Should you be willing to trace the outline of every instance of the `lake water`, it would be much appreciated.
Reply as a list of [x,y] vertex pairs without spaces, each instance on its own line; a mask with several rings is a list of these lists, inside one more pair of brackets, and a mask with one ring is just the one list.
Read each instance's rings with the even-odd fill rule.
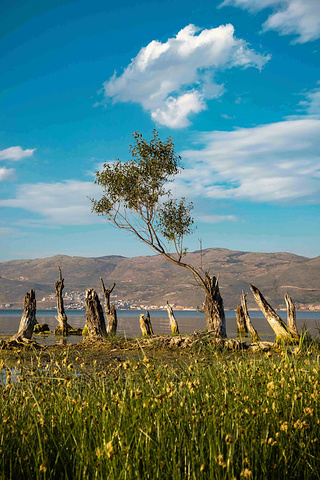
[[[193,311],[175,311],[175,316],[179,326],[180,333],[185,334],[206,329],[206,323],[204,314]],[[139,324],[139,315],[146,312],[135,310],[118,310],[118,333],[131,337],[137,337],[141,336]],[[22,310],[0,310],[0,338],[8,338],[18,331]],[[297,312],[297,325],[300,332],[303,327],[308,329],[309,333],[313,336],[318,335],[320,326],[320,312]],[[275,337],[274,333],[260,311],[250,311],[251,319],[262,340],[269,341],[274,341]],[[151,310],[150,313],[153,329],[155,334],[171,334],[167,312],[162,310]],[[47,323],[52,331],[57,326],[57,322],[55,318],[56,312],[52,310],[37,310],[37,317],[38,323]],[[74,327],[83,328],[85,324],[85,311],[70,310],[66,312],[69,324]],[[237,338],[236,318],[234,311],[226,311],[227,334],[229,338]],[[34,335],[34,339],[39,343],[47,345],[61,343],[62,339],[53,335]],[[82,340],[82,336],[70,336],[63,342],[70,343],[77,343]],[[286,321],[286,312],[278,312],[281,317]]]

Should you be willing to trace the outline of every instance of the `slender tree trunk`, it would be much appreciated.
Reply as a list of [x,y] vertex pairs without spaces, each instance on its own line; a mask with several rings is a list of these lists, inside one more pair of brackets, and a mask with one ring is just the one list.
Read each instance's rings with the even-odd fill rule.
[[253,325],[250,318],[247,306],[246,298],[247,294],[242,291],[241,299],[241,303],[242,309],[244,316],[246,325],[249,332],[250,332],[251,338],[252,343],[260,342],[260,338],[257,331],[256,330]]
[[285,299],[287,310],[287,327],[290,332],[292,336],[295,340],[299,340],[299,335],[296,323],[296,311],[295,306],[291,298],[287,292],[284,297]]
[[239,304],[237,307],[236,311],[237,329],[238,336],[242,337],[246,335],[248,333],[245,319],[242,306]]
[[102,308],[97,294],[94,289],[86,289],[85,307],[86,311],[86,324],[88,331],[88,335],[89,339],[96,340],[103,340],[107,335],[105,321]]
[[31,342],[34,327],[37,322],[36,317],[36,306],[35,291],[30,289],[30,292],[25,295],[24,302],[24,308],[20,322],[18,333],[11,337],[9,341],[24,342]]
[[149,335],[148,331],[148,327],[145,320],[144,315],[145,314],[140,314],[139,323],[140,323],[140,327],[142,334],[143,338],[144,337]]
[[179,334],[179,331],[178,324],[175,318],[172,308],[167,301],[167,310],[169,318],[170,325],[172,333],[173,334]]
[[250,284],[250,288],[259,307],[276,335],[276,343],[291,343],[293,340],[292,336],[284,322],[281,318],[270,305],[266,300],[258,288]]
[[154,334],[151,322],[150,315],[149,311],[146,312],[146,317],[145,322],[147,326],[148,330],[148,334],[150,335],[154,335]]
[[206,318],[207,327],[208,331],[214,333],[217,337],[226,338],[226,323],[223,302],[219,289],[218,280],[215,276],[210,277],[206,272],[205,277],[205,282],[206,286],[205,295],[204,310]]
[[107,324],[107,333],[112,335],[116,335],[117,327],[117,313],[114,305],[112,305],[109,314],[106,314]]

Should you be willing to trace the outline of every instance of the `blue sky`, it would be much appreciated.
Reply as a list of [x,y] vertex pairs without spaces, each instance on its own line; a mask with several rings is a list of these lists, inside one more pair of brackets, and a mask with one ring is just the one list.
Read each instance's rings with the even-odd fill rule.
[[172,135],[178,153],[182,156],[184,170],[172,186],[176,197],[183,195],[194,202],[196,232],[185,241],[190,250],[198,249],[200,237],[204,247],[222,247],[237,250],[270,252],[287,251],[311,257],[319,255],[320,145],[320,2],[316,0],[301,0],[149,1],[117,1],[2,0],[0,8],[0,261],[22,258],[37,258],[59,254],[93,256],[116,254],[131,256],[152,253],[147,247],[92,214],[88,196],[98,196],[97,186],[93,185],[94,173],[106,161],[130,159],[128,149],[132,141],[132,133],[138,129],[149,140],[155,127],[163,140]]

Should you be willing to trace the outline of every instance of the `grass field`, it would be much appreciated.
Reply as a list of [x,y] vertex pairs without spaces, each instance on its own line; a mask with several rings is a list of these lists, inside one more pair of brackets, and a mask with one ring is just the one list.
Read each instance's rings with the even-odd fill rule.
[[0,479],[235,479],[320,479],[320,386],[319,363],[320,349],[316,343],[304,347],[295,354],[280,349],[274,353],[258,353],[217,351],[208,344],[198,347],[197,351],[173,349],[166,351],[132,349],[125,343],[113,346],[87,347],[75,346],[48,349],[38,352],[1,352],[2,381],[0,404]]

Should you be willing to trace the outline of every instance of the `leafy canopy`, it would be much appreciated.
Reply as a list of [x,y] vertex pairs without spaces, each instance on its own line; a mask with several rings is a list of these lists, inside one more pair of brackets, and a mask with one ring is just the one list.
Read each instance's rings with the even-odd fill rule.
[[95,183],[102,187],[103,194],[100,200],[91,199],[93,204],[92,210],[99,215],[104,216],[118,227],[126,229],[135,234],[139,239],[150,246],[159,253],[164,254],[172,260],[171,256],[167,253],[164,241],[173,242],[179,261],[186,252],[183,248],[183,238],[192,232],[193,219],[191,214],[193,209],[192,203],[187,204],[184,197],[179,200],[173,199],[168,185],[181,170],[180,162],[181,158],[175,153],[173,141],[170,137],[164,142],[160,140],[156,130],[150,142],[146,141],[138,131],[134,133],[135,144],[130,146],[131,160],[124,163],[117,159],[114,163],[105,163],[101,172],[96,173]]

